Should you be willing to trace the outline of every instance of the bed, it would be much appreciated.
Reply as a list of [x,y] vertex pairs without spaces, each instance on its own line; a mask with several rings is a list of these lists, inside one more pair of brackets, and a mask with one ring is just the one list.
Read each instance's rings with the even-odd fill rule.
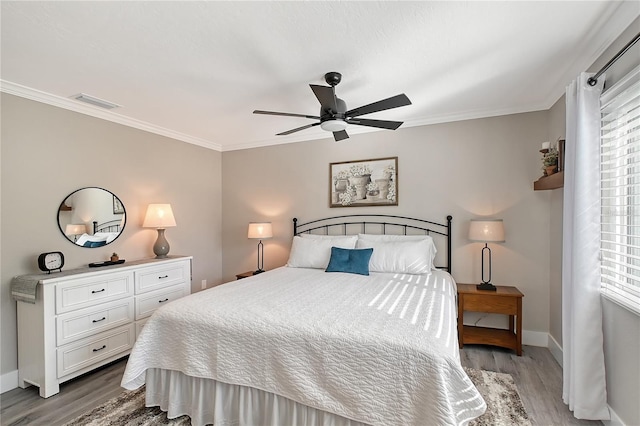
[[[397,216],[379,215],[346,215],[299,224],[295,218],[292,248],[287,265],[264,273],[187,296],[158,309],[145,325],[132,351],[121,383],[126,389],[136,389],[146,384],[146,406],[159,406],[171,419],[187,413],[193,425],[333,425],[340,426],[465,424],[485,412],[486,404],[460,365],[456,327],[455,282],[451,276],[451,216],[445,224]],[[446,244],[444,265],[435,267],[437,238]],[[359,270],[365,255],[368,271]]]

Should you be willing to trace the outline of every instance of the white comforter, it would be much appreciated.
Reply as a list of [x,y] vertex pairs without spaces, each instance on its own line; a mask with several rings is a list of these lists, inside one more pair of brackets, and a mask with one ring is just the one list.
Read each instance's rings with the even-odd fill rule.
[[146,369],[153,368],[176,370],[192,376],[252,387],[284,396],[300,403],[372,425],[431,425],[462,424],[482,414],[486,407],[484,401],[460,365],[456,330],[455,283],[447,272],[435,271],[428,275],[411,275],[372,273],[370,277],[317,270],[283,267],[263,274],[220,286],[177,300],[155,312],[143,329],[130,356],[122,382],[123,388],[134,389],[144,384]]

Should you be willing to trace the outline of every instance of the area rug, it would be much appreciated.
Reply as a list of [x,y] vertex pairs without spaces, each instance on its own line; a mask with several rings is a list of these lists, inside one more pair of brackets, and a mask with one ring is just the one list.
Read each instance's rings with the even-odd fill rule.
[[[487,403],[487,411],[482,416],[470,422],[470,426],[526,426],[531,424],[522,403],[512,376],[508,374],[465,368],[465,370]],[[144,387],[134,391],[125,391],[120,395],[69,422],[64,426],[116,426],[129,425],[143,426],[170,425],[175,426],[190,425],[190,420],[188,416],[184,416],[171,420],[167,419],[166,414],[157,407],[147,408],[143,405],[145,401]]]

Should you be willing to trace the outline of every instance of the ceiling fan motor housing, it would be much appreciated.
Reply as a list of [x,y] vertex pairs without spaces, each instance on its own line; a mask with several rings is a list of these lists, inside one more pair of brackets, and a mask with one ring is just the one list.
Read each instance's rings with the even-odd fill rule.
[[325,74],[325,81],[331,86],[335,86],[340,83],[342,76],[339,72],[329,72]]

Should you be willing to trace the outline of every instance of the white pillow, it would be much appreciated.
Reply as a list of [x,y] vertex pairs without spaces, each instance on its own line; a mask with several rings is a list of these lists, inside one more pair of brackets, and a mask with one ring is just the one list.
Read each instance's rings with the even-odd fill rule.
[[88,241],[93,242],[98,242],[107,241],[107,237],[105,236],[92,236],[88,234],[85,233],[80,236],[76,241],[76,245],[82,245],[86,242]]
[[405,241],[418,241],[425,240],[429,242],[429,254],[432,266],[433,268],[433,262],[435,258],[437,251],[435,244],[432,237],[428,235],[396,235],[386,234],[382,235],[370,234],[358,234],[358,238],[363,240],[372,241],[384,241],[389,242],[398,241],[396,242]]
[[426,239],[403,241],[377,241],[362,239],[358,239],[356,248],[374,248],[369,265],[370,272],[389,272],[415,274],[422,274],[429,273],[433,268],[432,260],[430,257],[430,242]]
[[120,235],[120,232],[96,232],[93,237],[105,238],[107,245]]
[[302,238],[298,236],[294,236],[291,250],[287,266],[299,268],[308,268],[325,269],[328,265],[331,255],[331,247],[336,247],[348,249],[356,248],[357,235],[351,236],[337,236],[334,238]]

